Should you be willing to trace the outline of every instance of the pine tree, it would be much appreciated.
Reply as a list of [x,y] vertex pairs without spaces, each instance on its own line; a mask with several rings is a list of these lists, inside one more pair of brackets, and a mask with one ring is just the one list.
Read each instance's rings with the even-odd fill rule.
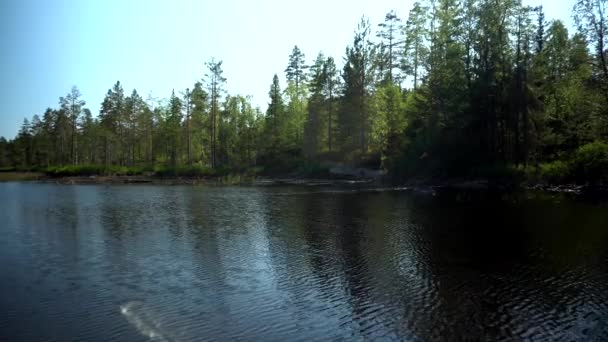
[[425,37],[427,33],[427,17],[426,12],[428,8],[424,6],[419,2],[415,2],[410,12],[404,29],[405,33],[405,44],[401,66],[404,74],[413,77],[413,87],[415,91],[418,87],[424,64],[428,54],[427,48],[425,44]]
[[104,131],[104,164],[109,165],[116,161],[116,150],[119,150],[121,141],[123,141],[122,116],[122,112],[124,108],[124,91],[119,81],[112,87],[114,88],[109,89],[102,103],[100,113],[99,115],[101,124]]
[[70,123],[71,130],[70,135],[71,136],[70,161],[73,164],[78,164],[77,139],[77,126],[78,120],[82,112],[83,107],[86,103],[85,101],[80,99],[81,94],[77,87],[73,86],[71,89],[70,93],[63,97],[60,98],[60,106],[69,119]]
[[210,149],[211,143],[211,135],[209,134],[211,126],[210,124],[209,105],[209,98],[208,93],[204,90],[201,82],[196,82],[192,91],[191,98],[192,106],[191,121],[191,125],[193,145],[192,147],[196,152],[194,153],[199,161],[209,160],[211,155]]
[[285,109],[285,107],[279,82],[279,77],[275,74],[273,78],[269,93],[270,101],[266,114],[266,129],[265,136],[267,140],[266,149],[271,154],[275,153],[283,147],[283,140],[281,134],[281,129],[283,125]]
[[173,91],[169,100],[168,110],[169,110],[167,119],[168,137],[168,141],[170,149],[170,161],[173,166],[176,166],[178,162],[178,158],[180,137],[180,130],[182,119],[182,109],[183,105],[180,99],[175,95],[175,91]]
[[186,146],[187,164],[192,166],[192,138],[191,125],[192,119],[191,121],[192,103],[192,93],[189,88],[187,88],[182,95],[183,97],[183,101],[186,113],[185,114],[185,121],[184,126],[185,124],[186,138]]
[[135,150],[137,141],[136,140],[138,135],[137,128],[137,121],[141,113],[144,109],[145,104],[143,100],[134,88],[131,94],[125,98],[125,104],[122,117],[123,124],[125,132],[124,137],[124,143],[125,155],[124,159],[126,164],[131,165],[135,162]]
[[333,152],[333,146],[335,126],[334,121],[336,120],[335,116],[336,110],[336,97],[340,83],[338,72],[333,57],[328,57],[325,61],[323,67],[323,81],[324,79],[323,93],[327,103],[327,113],[328,147],[329,152]]
[[545,18],[544,10],[542,5],[536,8],[537,16],[536,32],[535,39],[535,54],[539,54],[543,51],[544,47],[545,37],[545,29],[547,25]]
[[321,125],[323,114],[325,98],[323,93],[325,82],[325,78],[324,67],[326,59],[322,52],[319,52],[315,61],[311,67],[309,76],[310,82],[309,86],[310,90],[310,97],[308,101],[308,108],[307,119],[305,125],[305,140],[304,147],[305,153],[309,156],[316,155],[319,151],[319,145],[322,138],[321,134],[323,133]]
[[210,124],[211,146],[211,168],[217,168],[217,133],[219,110],[219,100],[224,90],[222,87],[226,82],[226,78],[223,78],[222,61],[216,62],[213,57],[206,65],[209,70],[209,74],[206,74],[206,80],[210,95]]
[[306,82],[306,70],[308,67],[305,63],[305,54],[295,45],[289,57],[288,67],[285,70],[287,80],[295,85],[296,92],[299,94],[303,84]]
[[344,85],[343,103],[340,120],[340,134],[342,139],[343,145],[347,152],[352,152],[357,148],[362,155],[367,153],[370,122],[369,109],[369,98],[372,86],[374,82],[374,60],[375,50],[373,45],[369,40],[371,28],[369,22],[364,16],[358,25],[355,35],[352,47],[348,46],[346,50],[345,63],[342,74]]
[[402,37],[403,27],[401,24],[401,20],[394,11],[391,11],[386,14],[384,22],[379,24],[380,30],[375,35],[381,39],[381,44],[386,50],[385,52],[377,54],[381,56],[379,60],[386,61],[386,66],[385,75],[381,75],[381,81],[387,80],[390,82],[400,83],[400,79],[398,75],[395,75],[395,71],[394,69],[399,67],[399,58],[403,53],[403,44],[404,42]]

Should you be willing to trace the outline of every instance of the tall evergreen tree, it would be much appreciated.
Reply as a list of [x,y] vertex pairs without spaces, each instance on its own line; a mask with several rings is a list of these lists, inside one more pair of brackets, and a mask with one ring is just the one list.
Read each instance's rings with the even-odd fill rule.
[[347,47],[342,76],[344,83],[343,103],[340,120],[340,133],[343,145],[347,152],[353,152],[357,148],[361,154],[367,153],[370,123],[369,108],[369,97],[374,81],[374,58],[375,50],[373,45],[369,40],[371,28],[369,20],[363,17],[358,25],[353,42],[352,46]]
[[108,91],[102,103],[99,117],[103,129],[104,143],[104,162],[107,166],[117,161],[117,157],[119,146],[119,142],[122,141],[122,128],[121,115],[124,105],[124,91],[119,81],[117,81],[115,85],[110,89]]
[[70,133],[71,139],[70,146],[70,160],[72,164],[78,164],[77,139],[78,134],[77,129],[78,120],[86,103],[85,101],[80,99],[81,94],[77,87],[73,86],[69,94],[60,98],[60,104],[61,108],[67,116],[70,122],[71,131]]
[[323,88],[323,92],[327,105],[327,119],[328,151],[332,153],[335,132],[336,128],[334,123],[336,119],[336,110],[338,89],[340,85],[340,81],[339,76],[335,62],[332,57],[327,57],[323,66],[323,79],[324,83]]
[[305,63],[305,54],[295,45],[293,50],[289,57],[288,67],[285,70],[287,80],[295,85],[296,92],[299,93],[303,85],[306,81],[306,70],[308,67]]
[[390,11],[385,15],[385,19],[383,23],[378,24],[380,29],[376,34],[381,40],[382,46],[386,48],[385,52],[381,54],[381,60],[386,62],[386,68],[382,67],[385,71],[381,80],[387,80],[392,83],[392,82],[399,83],[400,81],[398,75],[395,75],[395,69],[399,67],[399,58],[403,53],[403,44],[404,42],[402,37],[403,31],[403,27],[401,24],[401,20],[394,11]]
[[186,134],[186,146],[187,164],[192,166],[192,136],[191,138],[192,133],[191,124],[192,120],[191,116],[192,110],[192,92],[187,87],[183,94],[183,102],[185,109],[185,123],[184,123]]
[[266,147],[267,152],[274,153],[278,149],[282,148],[283,144],[281,133],[281,129],[283,125],[285,109],[285,107],[283,99],[278,76],[275,74],[273,77],[272,84],[269,91],[270,102],[266,114],[266,127],[265,136],[268,138]]
[[214,168],[217,166],[217,133],[219,110],[219,100],[223,91],[223,86],[226,82],[226,78],[223,78],[222,61],[216,62],[213,58],[205,64],[209,70],[208,74],[206,74],[206,80],[210,96],[210,124],[211,146],[211,167]]
[[199,161],[209,160],[211,155],[210,151],[211,141],[209,132],[210,132],[211,125],[209,111],[209,94],[204,90],[201,82],[196,82],[192,91],[191,97],[192,107],[191,119],[192,141],[193,139],[192,147],[196,152],[194,153]]
[[322,119],[323,115],[325,98],[323,93],[325,82],[324,66],[326,59],[322,52],[319,52],[315,61],[311,67],[309,76],[310,82],[310,97],[308,101],[308,114],[305,126],[305,141],[304,145],[305,153],[310,156],[317,154],[319,151],[319,146],[322,139]]
[[178,162],[178,158],[180,138],[180,130],[182,119],[183,119],[182,114],[183,102],[175,95],[175,91],[173,91],[169,100],[167,121],[166,119],[168,137],[167,135],[169,146],[169,155],[171,164],[175,166]]
[[415,2],[410,12],[404,29],[405,35],[405,43],[403,59],[401,64],[404,74],[413,77],[413,87],[415,91],[418,86],[428,53],[425,43],[425,39],[427,31],[427,13],[428,8],[424,6],[419,2]]

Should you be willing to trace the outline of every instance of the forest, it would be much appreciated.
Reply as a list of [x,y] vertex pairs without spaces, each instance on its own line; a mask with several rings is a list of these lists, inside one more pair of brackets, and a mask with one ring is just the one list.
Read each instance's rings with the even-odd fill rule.
[[392,179],[400,181],[415,177],[534,177],[552,182],[605,182],[608,174],[608,24],[606,0],[577,0],[571,11],[576,28],[568,28],[563,21],[546,18],[542,7],[529,7],[516,0],[428,0],[414,3],[403,19],[395,10],[387,13],[383,22],[372,25],[364,15],[356,25],[352,41],[338,59],[320,52],[311,60],[296,45],[286,60],[285,85],[280,84],[279,75],[269,75],[268,107],[263,111],[253,105],[249,96],[227,94],[223,67],[230,67],[212,58],[205,64],[208,72],[190,88],[174,91],[164,100],[145,98],[135,90],[127,92],[118,81],[108,91],[97,112],[97,103],[88,107],[76,86],[60,99],[57,106],[25,120],[15,139],[0,138],[0,167],[7,169],[86,173],[157,172],[209,175],[225,172],[322,175],[330,165],[340,164],[386,170]]

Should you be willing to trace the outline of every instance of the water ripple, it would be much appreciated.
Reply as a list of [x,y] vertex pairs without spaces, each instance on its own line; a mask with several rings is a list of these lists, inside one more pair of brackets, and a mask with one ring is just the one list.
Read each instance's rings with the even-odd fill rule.
[[[399,340],[416,341],[489,340],[608,341],[608,258],[605,208],[580,203],[528,200],[507,204],[456,200],[412,194],[400,188],[356,189],[249,188],[68,186],[21,184],[16,186],[0,184],[0,196],[16,200],[0,208],[0,261],[5,265],[0,283],[0,340],[158,341],[289,340]],[[571,224],[581,221],[575,230]]]

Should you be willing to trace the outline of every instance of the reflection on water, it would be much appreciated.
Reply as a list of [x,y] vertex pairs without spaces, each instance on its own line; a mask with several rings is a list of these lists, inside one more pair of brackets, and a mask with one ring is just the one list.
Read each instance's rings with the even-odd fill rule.
[[467,194],[433,196],[402,191],[366,191],[277,187],[264,188],[129,186],[60,186],[48,184],[0,183],[0,260],[3,266],[0,290],[0,340],[177,341],[210,340],[347,340],[360,339],[429,340],[608,340],[608,208],[601,204],[548,196],[483,196]]

